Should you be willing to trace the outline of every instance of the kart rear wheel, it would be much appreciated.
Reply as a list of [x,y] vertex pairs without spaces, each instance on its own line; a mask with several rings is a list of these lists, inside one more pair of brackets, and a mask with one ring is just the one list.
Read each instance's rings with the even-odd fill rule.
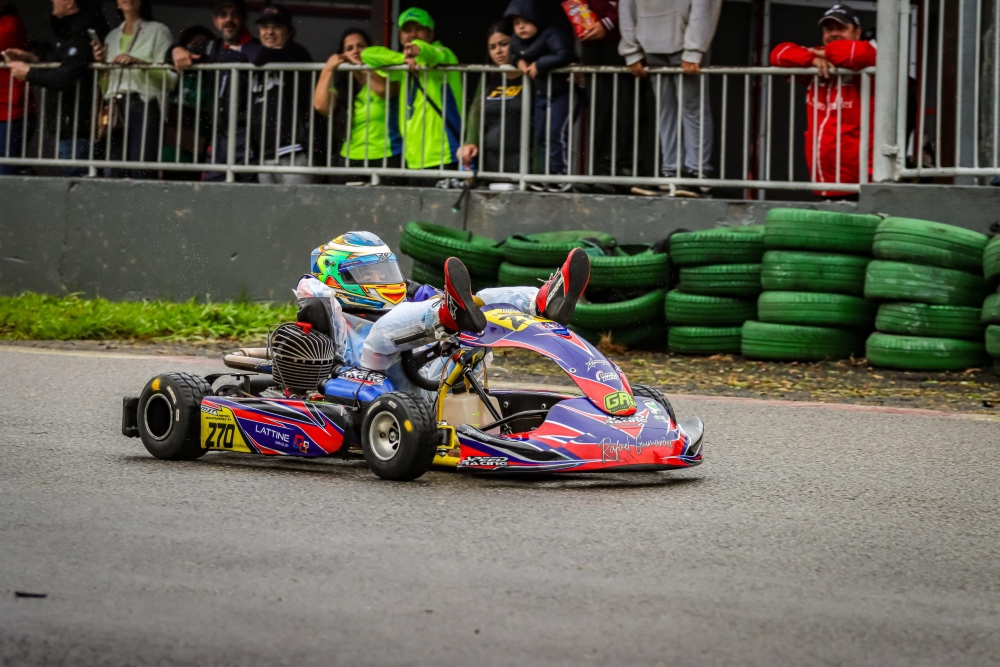
[[200,435],[202,398],[212,393],[212,387],[202,377],[184,373],[165,373],[149,381],[139,397],[137,421],[140,438],[149,453],[158,459],[167,460],[194,460],[204,455],[208,450],[201,448]]
[[665,395],[657,389],[644,385],[632,385],[633,396],[647,398],[654,400],[664,407],[672,421],[676,424],[677,419],[672,405]]
[[430,467],[436,453],[436,428],[431,406],[418,395],[404,392],[390,392],[381,396],[368,407],[361,428],[362,451],[368,467],[380,478],[393,481],[410,481],[423,475]]

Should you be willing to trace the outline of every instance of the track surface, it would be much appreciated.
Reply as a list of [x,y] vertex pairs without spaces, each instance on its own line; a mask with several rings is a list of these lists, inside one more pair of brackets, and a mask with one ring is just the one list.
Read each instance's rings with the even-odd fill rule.
[[[206,374],[219,366],[211,361],[36,354],[0,349],[0,664],[93,665],[584,665],[983,665],[1000,663],[1000,425],[993,421],[816,408],[746,401],[677,399],[679,414],[700,413],[707,425],[706,463],[687,473],[551,477],[540,481],[480,479],[433,471],[411,485],[380,482],[358,463],[261,459],[216,452],[193,464],[152,460],[138,442],[119,436],[120,396],[138,391],[157,371],[186,370]],[[47,599],[16,599],[15,590],[48,593]]]

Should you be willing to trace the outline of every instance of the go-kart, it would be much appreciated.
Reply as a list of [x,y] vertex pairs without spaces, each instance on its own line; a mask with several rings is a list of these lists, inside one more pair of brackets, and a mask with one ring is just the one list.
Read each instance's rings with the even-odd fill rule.
[[[292,371],[311,370],[307,363],[290,370],[284,348],[272,333],[268,346],[225,356],[226,364],[239,372],[200,377],[184,373],[168,373],[153,378],[138,396],[124,397],[122,431],[127,437],[139,437],[153,457],[170,460],[192,460],[212,450],[268,455],[310,457],[363,455],[368,467],[382,479],[413,480],[437,463],[464,472],[499,473],[549,473],[683,469],[702,463],[703,423],[697,416],[678,422],[669,400],[655,388],[629,384],[621,369],[596,348],[566,327],[501,304],[486,309],[487,328],[479,335],[461,334],[458,341],[439,342],[402,356],[406,378],[427,393],[396,391],[389,376],[367,369],[342,366],[322,369],[310,392],[292,381]],[[489,389],[484,366],[490,351],[503,348],[520,348],[548,357],[564,370],[584,396],[542,391]],[[302,347],[330,341],[306,323],[287,323]],[[429,377],[427,367],[437,360],[441,371]],[[308,362],[310,351],[297,353]],[[232,379],[213,389],[222,378]]]

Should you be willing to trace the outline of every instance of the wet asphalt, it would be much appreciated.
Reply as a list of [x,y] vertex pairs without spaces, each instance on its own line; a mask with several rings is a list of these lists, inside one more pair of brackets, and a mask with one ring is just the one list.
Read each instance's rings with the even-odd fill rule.
[[704,466],[683,472],[485,480],[437,470],[408,485],[379,481],[360,462],[277,460],[214,452],[192,463],[158,462],[120,432],[120,399],[162,371],[216,372],[222,365],[210,360],[20,352],[0,347],[0,665],[671,665],[1000,665],[1000,422],[970,417],[956,418],[722,399],[676,398],[678,415],[700,414],[707,428]]

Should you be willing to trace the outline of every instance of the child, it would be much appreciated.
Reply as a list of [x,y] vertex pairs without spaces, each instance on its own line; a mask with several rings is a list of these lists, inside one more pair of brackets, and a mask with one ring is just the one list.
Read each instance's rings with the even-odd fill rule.
[[[532,78],[534,92],[533,135],[542,147],[543,153],[548,155],[549,174],[565,174],[567,170],[569,103],[569,83],[567,74],[548,74],[553,70],[566,66],[571,62],[573,55],[573,43],[570,35],[556,26],[546,25],[541,8],[536,0],[512,0],[503,16],[513,18],[513,35],[510,45],[510,61],[523,72]],[[548,189],[555,191],[568,191],[569,185],[557,185]],[[551,103],[549,96],[551,85]]]

